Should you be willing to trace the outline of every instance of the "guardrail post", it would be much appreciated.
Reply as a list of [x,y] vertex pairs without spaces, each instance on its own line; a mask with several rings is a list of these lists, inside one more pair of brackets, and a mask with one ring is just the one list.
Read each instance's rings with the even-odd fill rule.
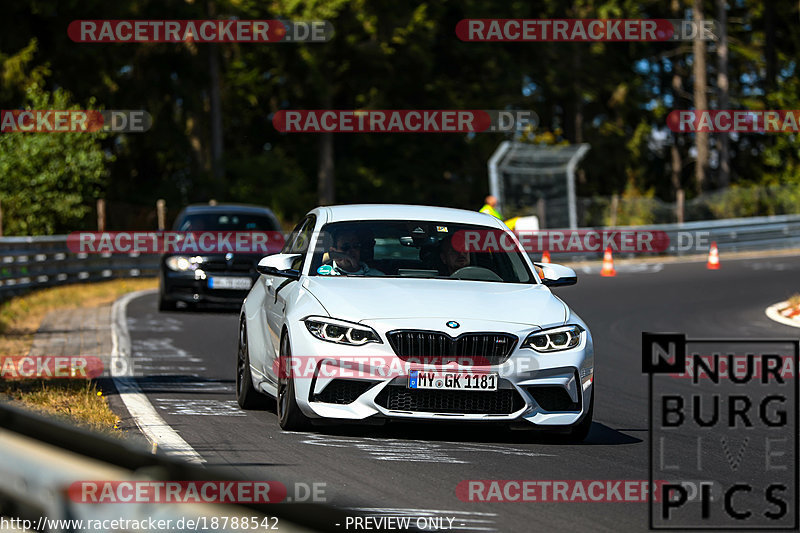
[[539,229],[543,229],[546,228],[545,222],[546,212],[546,205],[544,197],[540,197],[537,201],[536,210],[538,218],[539,225]]
[[610,215],[609,226],[614,228],[617,224],[617,219],[619,204],[619,195],[616,193],[614,193],[611,198]]
[[163,231],[165,229],[166,221],[166,203],[164,199],[158,199],[156,203],[157,215],[157,222],[159,231]]
[[105,208],[105,200],[100,197],[97,201],[97,227],[99,232],[104,232],[105,230],[106,215]]

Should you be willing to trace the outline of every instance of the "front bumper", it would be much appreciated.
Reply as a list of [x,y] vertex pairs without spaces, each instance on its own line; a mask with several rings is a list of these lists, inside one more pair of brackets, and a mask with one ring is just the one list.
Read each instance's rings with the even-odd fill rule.
[[[401,360],[386,341],[388,331],[406,328],[411,329],[441,330],[442,319],[421,320],[415,318],[412,329],[409,321],[394,321],[389,324],[367,323],[379,333],[384,343],[353,347],[324,342],[312,337],[301,323],[292,336],[293,356],[302,358],[301,373],[293,373],[298,406],[311,419],[364,420],[370,418],[405,419],[409,420],[520,421],[532,426],[557,428],[576,424],[589,410],[593,381],[594,361],[591,335],[583,323],[576,320],[586,330],[580,344],[574,349],[545,354],[518,346],[533,329],[530,325],[518,324],[459,321],[464,327],[458,333],[494,331],[515,334],[519,340],[508,358],[500,364],[473,366],[455,364],[422,366]],[[445,371],[498,373],[498,391],[458,391],[408,388],[408,371],[412,369]]]
[[[163,268],[160,277],[160,289],[162,298],[166,301],[191,303],[196,304],[208,304],[240,306],[250,290],[214,289],[208,287],[208,276],[233,276],[229,273],[206,273],[206,278],[197,278],[194,272],[175,272]],[[259,275],[249,273],[236,273],[236,277],[248,277],[254,282]]]

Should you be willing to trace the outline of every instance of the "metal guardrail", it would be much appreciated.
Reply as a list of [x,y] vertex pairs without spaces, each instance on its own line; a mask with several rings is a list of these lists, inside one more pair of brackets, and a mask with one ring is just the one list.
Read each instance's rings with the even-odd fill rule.
[[[720,252],[752,251],[800,248],[800,215],[778,215],[776,216],[754,217],[692,222],[638,226],[623,226],[596,228],[603,231],[624,230],[649,231],[662,231],[668,234],[670,245],[661,255],[689,255],[707,252],[710,242],[716,242]],[[581,260],[603,257],[603,250],[596,252],[563,252],[556,255],[553,260]],[[654,253],[619,253],[623,257],[646,256],[658,255]],[[689,234],[694,239],[701,236],[704,244],[699,247],[695,241],[690,245],[688,239]],[[536,258],[541,257],[541,251],[530,255]]]
[[[106,253],[98,254],[72,253],[67,246],[67,236],[62,235],[42,237],[10,237],[0,238],[0,301],[30,289],[71,283],[129,277],[147,277],[158,275],[159,256],[151,254],[116,254]],[[629,226],[603,229],[626,229],[664,231],[670,237],[670,246],[665,253],[671,255],[685,255],[699,252],[696,246],[681,248],[680,234],[705,232],[708,242],[715,241],[721,251],[737,251],[800,248],[800,215],[780,215],[778,216],[755,217],[644,226]],[[556,258],[583,259],[603,256],[601,251],[584,253],[559,253]]]
[[67,235],[39,237],[8,237],[0,238],[0,301],[31,289],[72,283],[130,277],[149,277],[157,275],[159,266],[159,255],[133,253],[129,254],[116,254],[106,253],[98,254],[72,253],[67,246]]
[[[715,241],[721,251],[739,251],[781,249],[800,247],[800,215],[780,215],[776,216],[739,218],[709,221],[696,221],[679,224],[665,224],[634,228],[640,230],[658,230],[666,232],[670,238],[670,246],[666,253],[681,255],[687,253],[679,248],[678,238],[680,232],[708,232],[708,241]],[[696,253],[695,249],[689,253]]]
[[[184,462],[161,453],[152,454],[135,443],[91,432],[47,416],[25,410],[6,402],[0,402],[0,448],[4,449],[0,461],[0,516],[17,517],[38,524],[41,516],[51,520],[100,520],[111,519],[144,520],[148,518],[171,519],[174,525],[182,518],[208,517],[207,524],[215,516],[245,516],[278,517],[278,531],[297,533],[308,531],[340,531],[348,516],[364,516],[360,512],[338,508],[326,503],[241,503],[237,504],[197,503],[112,503],[100,504],[76,503],[69,497],[67,489],[74,481],[215,481],[264,481],[245,477],[242,472],[223,467],[205,467]],[[245,528],[231,525],[209,528],[209,531],[237,533]],[[52,525],[43,529],[54,533],[74,532],[73,528]],[[290,480],[271,476],[271,481],[281,482],[287,487],[291,486]],[[197,530],[171,526],[170,531],[193,531]]]

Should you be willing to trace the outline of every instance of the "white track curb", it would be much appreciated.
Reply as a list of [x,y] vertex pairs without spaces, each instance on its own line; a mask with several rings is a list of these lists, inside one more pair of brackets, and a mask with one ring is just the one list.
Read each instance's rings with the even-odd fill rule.
[[141,390],[131,371],[131,342],[126,320],[126,311],[128,303],[133,299],[154,292],[154,290],[144,290],[127,294],[114,302],[111,313],[112,331],[112,361],[111,370],[113,382],[126,408],[146,438],[158,448],[171,455],[180,457],[189,462],[196,463],[206,462],[179,434],[164,421]]
[[791,319],[784,316],[780,314],[779,309],[788,305],[788,301],[782,301],[784,302],[779,302],[768,307],[765,311],[767,317],[777,322],[790,326],[800,328],[800,321]]

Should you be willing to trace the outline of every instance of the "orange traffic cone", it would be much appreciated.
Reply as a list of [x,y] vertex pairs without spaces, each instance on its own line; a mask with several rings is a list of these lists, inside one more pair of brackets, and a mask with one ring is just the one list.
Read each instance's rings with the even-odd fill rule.
[[712,270],[717,270],[720,268],[720,264],[718,248],[716,242],[712,242],[709,252],[707,264],[707,269]]
[[616,271],[614,267],[612,252],[610,246],[605,249],[602,268],[600,275],[606,277],[611,277],[616,276]]
[[541,263],[551,263],[550,252],[547,250],[545,250],[542,255]]

